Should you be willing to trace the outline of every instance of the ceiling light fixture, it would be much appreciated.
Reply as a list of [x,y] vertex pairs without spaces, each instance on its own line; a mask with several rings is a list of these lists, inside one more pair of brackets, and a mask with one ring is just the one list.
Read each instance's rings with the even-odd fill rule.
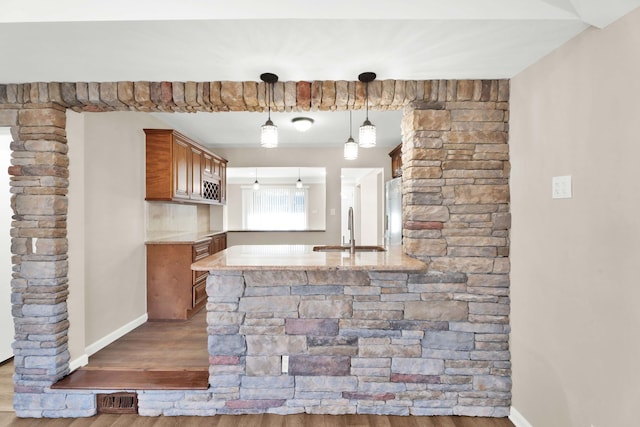
[[299,169],[299,175],[298,179],[296,183],[296,188],[301,189],[303,188],[303,183],[300,177],[300,167]]
[[358,155],[358,144],[354,140],[352,136],[352,112],[353,111],[349,110],[349,136],[348,140],[344,143],[344,159],[348,160],[352,160],[357,159]]
[[314,122],[314,120],[310,118],[306,117],[296,117],[291,120],[293,124],[297,131],[301,132],[305,132],[311,128]]
[[265,83],[265,90],[267,99],[268,113],[268,120],[261,127],[261,136],[260,138],[261,146],[267,148],[275,148],[278,144],[278,133],[277,126],[271,121],[270,114],[270,109],[273,92],[273,86],[278,80],[278,76],[272,73],[264,73],[260,75],[260,79]]
[[360,74],[358,77],[359,81],[366,84],[366,96],[365,100],[366,114],[365,120],[359,129],[359,146],[365,148],[376,147],[376,127],[369,121],[368,114],[368,91],[369,83],[376,79],[376,74],[372,72],[366,72]]
[[257,167],[256,169],[255,180],[252,187],[254,191],[255,190],[259,190],[260,186],[259,182],[258,181],[258,177],[257,179],[258,174]]

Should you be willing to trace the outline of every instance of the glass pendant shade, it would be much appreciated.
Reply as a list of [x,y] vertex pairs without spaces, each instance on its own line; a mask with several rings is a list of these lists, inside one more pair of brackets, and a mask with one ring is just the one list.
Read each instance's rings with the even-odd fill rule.
[[357,159],[358,155],[358,145],[351,136],[344,145],[344,159],[349,160],[353,160]]
[[360,147],[365,148],[370,148],[376,146],[376,128],[368,119],[359,127],[359,143]]
[[260,137],[261,146],[265,148],[273,148],[277,147],[278,143],[278,132],[277,127],[269,118],[266,123],[261,126],[261,139]]
[[359,129],[359,146],[363,148],[370,148],[376,146],[376,127],[370,122],[368,117],[369,83],[376,79],[376,74],[372,72],[364,72],[359,75],[358,78],[360,82],[365,83],[365,112],[366,110],[365,120]]
[[254,182],[252,186],[252,189],[258,191],[260,186],[259,184],[257,176],[258,176],[258,170],[256,167],[256,171],[255,175],[256,177]]

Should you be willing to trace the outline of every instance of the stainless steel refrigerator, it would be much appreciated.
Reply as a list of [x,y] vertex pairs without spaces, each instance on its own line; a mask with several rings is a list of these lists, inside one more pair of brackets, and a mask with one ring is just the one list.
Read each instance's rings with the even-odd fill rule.
[[402,178],[399,177],[386,182],[385,187],[385,204],[386,218],[385,241],[385,245],[398,245],[402,243]]

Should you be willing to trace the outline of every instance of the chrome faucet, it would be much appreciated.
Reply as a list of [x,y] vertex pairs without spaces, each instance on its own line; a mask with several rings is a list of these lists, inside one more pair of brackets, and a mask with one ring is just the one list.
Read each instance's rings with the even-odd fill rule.
[[348,215],[348,229],[350,232],[350,241],[349,239],[350,252],[351,254],[355,254],[355,246],[354,227],[353,208],[349,206]]

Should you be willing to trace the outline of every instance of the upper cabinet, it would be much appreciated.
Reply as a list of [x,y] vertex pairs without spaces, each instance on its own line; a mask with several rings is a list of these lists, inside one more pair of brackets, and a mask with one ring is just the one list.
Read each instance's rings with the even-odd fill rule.
[[402,176],[402,144],[397,145],[389,154],[391,158],[391,165],[392,177],[395,178]]
[[146,201],[187,201],[193,203],[220,204],[226,204],[226,160],[218,156],[176,131],[168,129],[144,129],[146,136]]

